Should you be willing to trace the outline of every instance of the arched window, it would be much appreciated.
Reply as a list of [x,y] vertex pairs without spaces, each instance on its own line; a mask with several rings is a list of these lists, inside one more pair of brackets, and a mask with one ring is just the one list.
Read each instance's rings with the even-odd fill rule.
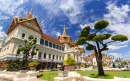
[[67,55],[70,56],[70,54]]
[[41,52],[39,52],[38,57],[38,59],[41,59]]
[[19,45],[17,52],[17,54],[20,54],[19,47],[21,47],[21,45]]
[[22,33],[22,39],[24,39],[25,35],[26,34]]

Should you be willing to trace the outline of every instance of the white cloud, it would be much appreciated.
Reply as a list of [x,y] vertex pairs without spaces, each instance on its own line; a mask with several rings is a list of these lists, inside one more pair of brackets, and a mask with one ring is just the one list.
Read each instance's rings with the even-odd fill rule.
[[0,20],[4,19],[8,19],[10,17],[6,16],[3,16],[0,12]]
[[123,58],[122,54],[114,53],[109,53],[109,54],[114,56],[114,60],[115,59],[120,57],[121,58]]
[[77,30],[79,31],[75,31],[75,34],[76,36],[79,35],[81,30]]
[[130,56],[130,52],[126,52],[129,54],[125,55],[126,56]]
[[5,38],[6,36],[5,32],[2,30],[3,28],[4,27],[0,26],[0,37]]
[[107,47],[111,50],[115,50],[125,47],[127,47],[127,45],[119,46],[110,45]]
[[94,11],[94,9],[92,9],[91,8],[90,13],[93,13]]
[[109,13],[104,15],[104,19],[108,20],[110,24],[107,28],[109,30],[114,31],[114,33],[119,34],[123,34],[127,36],[128,36],[129,39],[130,37],[130,31],[129,33],[130,27],[130,20],[129,22],[130,18],[128,14],[130,12],[130,8],[129,5],[125,4],[127,5],[123,5],[120,7],[116,6],[116,2],[114,2],[114,3],[110,1],[110,2],[107,3],[107,5],[106,9],[108,9]]
[[[42,4],[40,5],[45,9],[49,11],[47,11],[48,13],[48,17],[57,16],[61,16],[59,15],[64,14],[69,18],[69,22],[70,20],[71,24],[75,24],[78,23],[80,17],[77,15],[81,14],[82,9],[84,0],[36,0],[34,1],[38,4]],[[88,0],[89,3],[91,0]]]
[[61,35],[60,32],[56,32],[56,36],[57,36]]
[[0,0],[0,9],[2,12],[2,13],[10,15],[15,15],[13,14],[19,11],[19,6],[25,2],[27,0]]
[[82,48],[86,47],[83,45],[78,46],[81,48]]
[[130,52],[126,52],[129,53],[130,53]]

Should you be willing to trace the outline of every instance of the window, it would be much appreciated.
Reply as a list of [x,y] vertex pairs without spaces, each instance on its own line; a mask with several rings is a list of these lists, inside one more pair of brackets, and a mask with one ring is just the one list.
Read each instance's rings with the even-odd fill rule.
[[46,53],[44,53],[44,58],[46,58]]
[[57,50],[59,47],[59,45],[57,45],[56,48]]
[[58,61],[58,56],[56,58]]
[[70,56],[70,54],[67,55]]
[[59,50],[61,50],[61,46],[59,46]]
[[55,55],[53,55],[53,59],[55,59]]
[[51,54],[49,54],[49,59],[51,59]]
[[53,48],[55,48],[55,44],[53,42]]
[[40,44],[43,45],[44,45],[44,39],[40,39]]
[[64,51],[64,47],[62,47],[62,51]]
[[48,42],[49,41],[45,40],[45,45],[48,46]]
[[20,54],[19,47],[21,47],[21,45],[19,45],[17,52],[17,54]]
[[52,47],[52,42],[49,42],[49,47]]
[[38,57],[38,59],[41,59],[41,52],[39,52]]
[[22,37],[23,40],[25,36],[25,35],[23,32]]
[[61,55],[59,59],[61,60]]

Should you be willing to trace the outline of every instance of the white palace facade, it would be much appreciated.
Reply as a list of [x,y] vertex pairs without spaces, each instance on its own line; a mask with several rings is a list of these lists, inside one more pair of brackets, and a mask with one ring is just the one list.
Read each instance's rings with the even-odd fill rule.
[[32,61],[36,59],[41,63],[38,66],[39,69],[46,69],[52,66],[50,65],[53,64],[54,68],[57,68],[57,64],[62,63],[64,59],[65,60],[66,60],[68,55],[70,55],[74,57],[78,65],[79,64],[85,64],[83,57],[85,57],[85,53],[84,49],[79,47],[80,46],[75,45],[75,41],[72,41],[72,40],[71,36],[67,36],[65,29],[65,25],[64,28],[63,34],[58,37],[58,39],[55,39],[45,34],[42,30],[38,22],[36,17],[32,17],[32,8],[28,15],[24,18],[16,18],[15,16],[6,33],[7,35],[7,37],[4,44],[4,39],[2,38],[0,38],[0,66],[1,68],[4,64],[8,64],[12,62],[11,61],[19,57],[22,62],[23,55],[18,51],[18,48],[24,44],[23,40],[28,38],[29,35],[33,35],[36,40],[37,38],[37,42],[36,47],[38,47],[40,49],[38,53],[33,57]]

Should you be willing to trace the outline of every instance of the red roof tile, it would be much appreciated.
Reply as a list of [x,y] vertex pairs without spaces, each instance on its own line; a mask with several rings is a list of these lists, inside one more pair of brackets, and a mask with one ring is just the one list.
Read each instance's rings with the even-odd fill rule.
[[69,44],[75,43],[75,41],[73,41]]
[[49,36],[45,34],[42,35],[44,36],[57,42],[62,43],[60,41]]

